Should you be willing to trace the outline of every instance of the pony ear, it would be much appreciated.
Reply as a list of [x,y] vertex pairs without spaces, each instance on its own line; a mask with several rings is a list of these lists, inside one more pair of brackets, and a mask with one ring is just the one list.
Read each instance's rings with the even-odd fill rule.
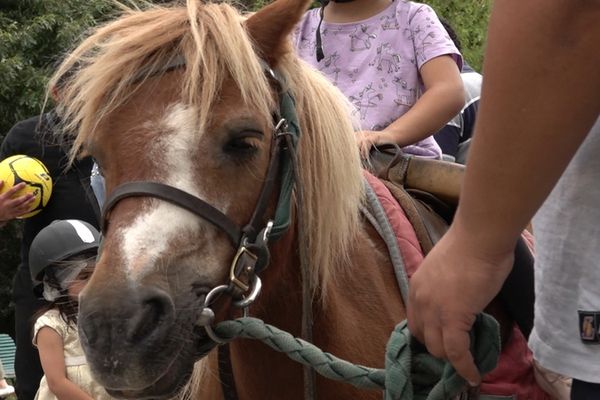
[[270,67],[275,67],[278,61],[283,55],[289,51],[286,45],[286,38],[292,31],[312,2],[311,0],[278,0],[259,10],[246,20],[245,25],[250,36],[253,40],[262,58],[269,63]]

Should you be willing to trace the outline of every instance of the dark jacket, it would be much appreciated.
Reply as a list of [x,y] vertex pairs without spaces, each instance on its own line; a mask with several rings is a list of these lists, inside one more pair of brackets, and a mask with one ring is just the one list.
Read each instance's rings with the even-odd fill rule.
[[93,160],[89,157],[74,161],[74,165],[68,166],[68,144],[54,132],[58,129],[57,118],[53,113],[48,113],[41,116],[31,118],[17,123],[8,133],[0,148],[0,161],[12,155],[23,154],[37,158],[45,164],[49,171],[53,181],[53,188],[51,197],[45,208],[38,214],[25,220],[21,250],[21,268],[28,268],[28,256],[30,244],[38,232],[53,221],[59,219],[81,219],[97,227],[96,204],[91,202],[90,196],[92,193],[89,187],[90,176]]

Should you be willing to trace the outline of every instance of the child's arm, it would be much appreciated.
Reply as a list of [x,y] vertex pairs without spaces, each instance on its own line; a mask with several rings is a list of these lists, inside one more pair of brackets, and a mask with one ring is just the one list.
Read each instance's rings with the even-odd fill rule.
[[365,132],[359,139],[362,154],[367,154],[373,144],[395,143],[402,147],[416,143],[432,135],[440,129],[460,111],[464,104],[464,88],[456,62],[448,54],[431,59],[421,66],[420,73],[425,87],[425,91],[412,108],[382,131],[378,132]]
[[63,341],[60,335],[53,329],[49,327],[42,327],[37,334],[37,344],[42,365],[50,391],[60,400],[92,400],[94,399],[67,378],[66,373],[66,368],[64,360]]

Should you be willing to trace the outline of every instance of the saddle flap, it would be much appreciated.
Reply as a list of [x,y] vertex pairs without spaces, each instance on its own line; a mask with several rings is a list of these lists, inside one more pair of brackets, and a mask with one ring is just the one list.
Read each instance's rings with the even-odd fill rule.
[[464,167],[460,165],[434,160],[420,158],[404,155],[397,145],[384,145],[371,152],[370,163],[376,176],[384,182],[386,186],[399,203],[413,226],[424,254],[428,253],[436,242],[446,233],[454,215],[459,196]]

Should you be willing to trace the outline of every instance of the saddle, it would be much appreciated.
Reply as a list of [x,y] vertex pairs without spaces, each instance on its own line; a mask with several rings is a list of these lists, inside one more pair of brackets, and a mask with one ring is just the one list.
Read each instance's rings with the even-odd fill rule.
[[423,254],[427,254],[433,246],[446,232],[453,218],[459,198],[460,186],[464,172],[464,166],[452,163],[415,157],[404,155],[398,147],[393,145],[384,145],[371,153],[371,172],[383,182],[402,207],[416,232]]
[[[414,229],[423,254],[426,255],[442,236],[446,233],[453,218],[459,201],[460,189],[465,170],[465,165],[404,155],[397,145],[385,145],[371,151],[370,172],[381,180],[402,208]],[[487,306],[485,311],[494,316],[500,325],[500,334],[503,351],[496,369],[484,379],[481,387],[482,393],[517,393],[521,396],[539,399],[547,397],[535,382],[530,361],[531,353],[527,346],[527,339],[533,327],[534,293],[533,255],[522,237],[515,247],[513,267],[498,296]],[[480,394],[479,399],[514,398],[501,396]],[[514,373],[517,369],[523,382],[514,381]]]
[[[371,151],[370,172],[382,181],[403,209],[414,229],[422,251],[425,256],[447,231],[455,213],[459,201],[460,189],[465,170],[465,165],[404,155],[397,145],[382,145]],[[498,319],[502,328],[501,336],[504,343],[512,335],[512,326],[515,322],[526,339],[533,328],[533,309],[534,297],[533,274],[533,257],[524,241],[520,240],[515,249],[515,260],[513,268],[496,300],[486,309]]]

